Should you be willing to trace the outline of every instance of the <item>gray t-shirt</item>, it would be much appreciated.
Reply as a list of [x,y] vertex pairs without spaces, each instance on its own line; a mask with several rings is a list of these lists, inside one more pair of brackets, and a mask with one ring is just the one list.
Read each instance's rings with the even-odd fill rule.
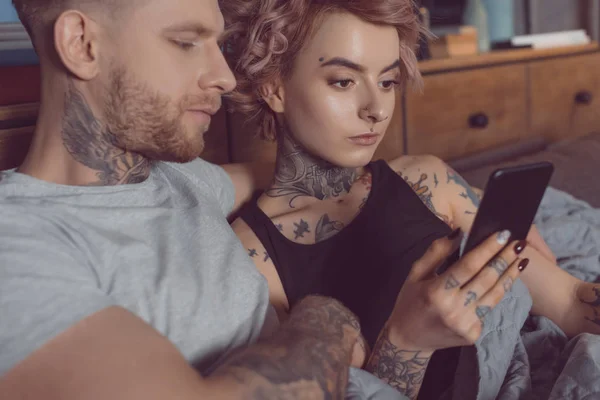
[[156,164],[147,180],[140,184],[106,187],[76,187],[51,184],[12,171],[0,173],[0,330],[0,376],[46,342],[82,319],[106,307],[120,306],[137,315],[173,342],[189,362],[205,375],[234,348],[250,343],[259,336],[268,308],[268,291],[266,282],[257,270],[225,218],[233,206],[234,190],[231,180],[221,168],[199,159],[184,165],[165,163]]

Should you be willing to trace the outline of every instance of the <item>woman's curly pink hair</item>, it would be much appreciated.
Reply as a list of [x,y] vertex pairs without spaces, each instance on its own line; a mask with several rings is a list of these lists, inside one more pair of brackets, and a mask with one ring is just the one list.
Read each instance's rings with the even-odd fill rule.
[[284,79],[290,75],[296,55],[326,14],[336,12],[345,12],[350,13],[370,23],[393,26],[397,29],[400,40],[401,77],[403,82],[421,85],[421,79],[414,50],[423,29],[416,11],[416,7],[412,0],[223,0],[221,6],[227,28],[227,47],[225,53],[236,76],[238,84],[236,89],[230,96],[233,108],[257,120],[259,137],[269,140],[276,140],[276,124],[275,115],[261,97],[259,88],[279,78]]

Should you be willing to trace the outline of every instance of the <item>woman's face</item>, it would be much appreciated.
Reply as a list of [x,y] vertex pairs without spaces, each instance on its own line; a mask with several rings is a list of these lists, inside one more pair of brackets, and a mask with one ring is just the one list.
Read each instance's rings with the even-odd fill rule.
[[282,84],[283,115],[286,125],[294,139],[312,154],[340,167],[361,167],[369,162],[388,127],[395,105],[395,99],[399,76],[399,39],[396,29],[390,26],[379,26],[368,23],[350,14],[331,14],[326,17],[314,35],[297,56],[291,76]]

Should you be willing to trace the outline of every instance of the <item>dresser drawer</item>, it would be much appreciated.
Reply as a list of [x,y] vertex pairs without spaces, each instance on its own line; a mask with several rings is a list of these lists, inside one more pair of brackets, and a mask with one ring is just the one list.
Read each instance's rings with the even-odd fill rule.
[[529,64],[529,72],[531,83],[531,112],[532,130],[537,134],[542,135],[551,140],[555,140],[578,136],[600,130],[600,53],[536,62]]
[[527,122],[526,69],[525,65],[511,65],[424,76],[425,85],[423,94],[408,94],[406,106],[406,134],[408,154],[432,154],[446,160],[450,160],[516,141],[527,135]]

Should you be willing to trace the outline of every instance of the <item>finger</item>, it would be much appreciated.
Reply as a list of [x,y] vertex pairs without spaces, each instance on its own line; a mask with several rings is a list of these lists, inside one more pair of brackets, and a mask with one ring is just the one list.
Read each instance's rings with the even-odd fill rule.
[[503,298],[506,292],[510,291],[515,281],[526,267],[529,263],[529,259],[525,258],[517,258],[504,273],[493,287],[479,300],[475,306],[475,314],[478,318],[481,324],[483,325],[486,317],[492,309],[496,307]]
[[492,235],[481,244],[466,254],[462,258],[439,277],[438,284],[443,286],[444,290],[458,290],[475,276],[508,242],[510,236],[510,232],[505,230]]
[[456,229],[449,235],[447,237],[436,240],[431,244],[421,258],[414,262],[409,275],[409,279],[416,280],[421,280],[433,274],[436,269],[440,266],[459,245],[460,243],[461,229]]
[[467,306],[476,301],[494,287],[509,268],[525,248],[528,242],[522,241],[514,241],[512,245],[507,247],[497,255],[489,261],[483,269],[465,285],[461,288],[460,292],[464,295],[465,301],[464,305]]

